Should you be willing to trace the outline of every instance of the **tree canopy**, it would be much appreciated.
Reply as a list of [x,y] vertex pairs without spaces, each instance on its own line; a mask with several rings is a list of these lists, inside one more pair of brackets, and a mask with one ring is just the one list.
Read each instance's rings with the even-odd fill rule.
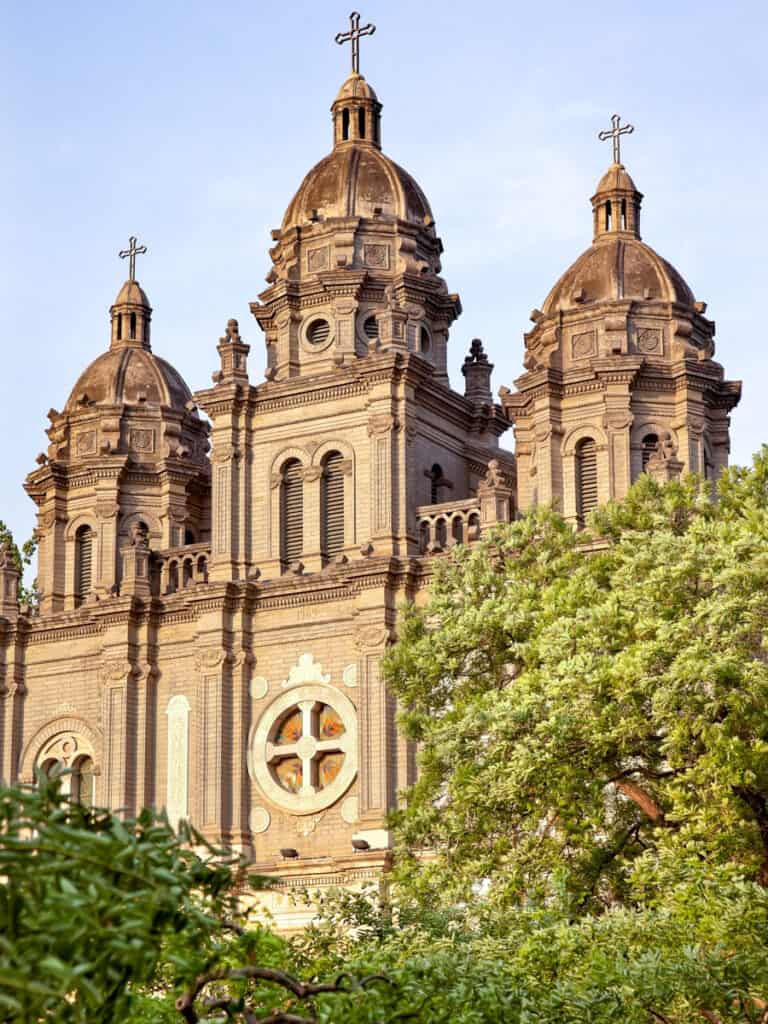
[[458,547],[437,571],[426,608],[407,608],[398,643],[387,658],[386,674],[403,707],[402,726],[420,745],[421,774],[397,820],[408,887],[441,902],[467,901],[478,893],[502,906],[560,903],[570,916],[597,912],[614,905],[654,904],[690,867],[704,865],[719,875],[768,883],[768,673],[765,630],[768,619],[768,450],[764,450],[751,470],[730,470],[720,481],[718,502],[712,502],[710,485],[692,478],[663,486],[644,475],[623,502],[607,505],[593,516],[589,530],[576,534],[553,510],[539,510],[496,532],[473,549]]

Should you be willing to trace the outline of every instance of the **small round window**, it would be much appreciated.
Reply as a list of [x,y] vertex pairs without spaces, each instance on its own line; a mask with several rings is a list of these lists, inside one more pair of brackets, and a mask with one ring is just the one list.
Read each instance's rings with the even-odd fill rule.
[[431,339],[429,333],[426,328],[422,326],[420,334],[420,349],[421,353],[426,354],[430,352],[431,346]]
[[318,318],[311,322],[307,329],[306,334],[307,339],[310,344],[318,347],[324,345],[328,340],[330,336],[330,325],[328,321],[324,319]]
[[373,314],[364,320],[363,329],[364,333],[367,339],[371,341],[378,339],[379,335],[379,327],[377,319]]

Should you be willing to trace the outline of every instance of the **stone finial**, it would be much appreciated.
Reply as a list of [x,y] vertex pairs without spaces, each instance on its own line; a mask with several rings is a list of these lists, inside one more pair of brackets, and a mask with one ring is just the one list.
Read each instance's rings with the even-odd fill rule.
[[17,620],[19,613],[18,591],[21,574],[18,568],[11,549],[6,543],[1,543],[0,548],[0,617],[13,622]]
[[493,402],[490,381],[494,366],[489,362],[480,339],[474,339],[471,343],[469,355],[465,359],[462,368],[462,372],[465,378],[465,396],[472,401],[481,404],[489,404]]
[[677,446],[670,432],[666,431],[662,435],[656,445],[655,449],[646,466],[646,471],[656,482],[663,483],[680,478],[684,467],[682,462],[677,457]]
[[514,481],[513,475],[496,459],[490,459],[485,476],[478,486],[478,496],[480,503],[481,523],[485,526],[501,522],[511,522],[513,511]]
[[242,383],[248,383],[247,358],[251,347],[242,340],[239,333],[239,325],[236,319],[230,318],[227,323],[224,336],[220,338],[217,348],[221,361],[221,371],[213,376],[215,383],[229,383],[235,381]]

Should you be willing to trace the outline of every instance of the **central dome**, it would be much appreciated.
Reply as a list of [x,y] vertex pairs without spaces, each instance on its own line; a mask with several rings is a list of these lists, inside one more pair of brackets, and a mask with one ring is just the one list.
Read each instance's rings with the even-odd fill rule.
[[283,231],[322,219],[354,217],[372,218],[377,217],[397,219],[422,226],[434,223],[430,206],[422,190],[410,174],[380,151],[380,104],[374,91],[361,75],[355,71],[343,84],[331,108],[334,122],[334,150],[309,171],[288,207],[281,226]]
[[282,223],[283,231],[323,218],[344,217],[391,217],[423,226],[431,223],[433,219],[429,204],[423,192],[411,175],[370,144],[347,143],[338,146],[308,173],[288,207]]

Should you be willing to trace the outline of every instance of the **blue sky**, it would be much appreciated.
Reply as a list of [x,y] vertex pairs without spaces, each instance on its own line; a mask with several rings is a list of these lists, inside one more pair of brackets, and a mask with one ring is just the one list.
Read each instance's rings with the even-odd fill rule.
[[[265,287],[270,237],[305,172],[331,148],[330,104],[348,69],[348,53],[332,43],[335,32],[346,28],[350,5],[332,2],[265,4],[258,0],[45,2],[2,0],[0,222],[4,268],[0,275],[2,487],[0,513],[21,540],[32,530],[34,509],[21,484],[46,442],[47,409],[62,407],[81,370],[108,345],[108,309],[126,274],[117,254],[133,233],[150,247],[137,272],[154,308],[152,347],[178,367],[192,389],[206,386],[217,363],[215,345],[231,315],[252,347],[252,378],[260,379],[263,340],[247,306]],[[620,2],[468,3],[388,0],[360,12],[378,25],[375,37],[362,40],[362,70],[383,100],[383,149],[415,175],[430,199],[445,248],[444,275],[465,308],[450,337],[452,381],[472,337],[481,336],[495,366],[494,386],[509,385],[522,370],[522,335],[555,279],[591,241],[589,197],[610,159],[610,147],[595,138],[615,110],[637,127],[622,154],[643,194],[643,238],[678,267],[717,323],[718,357],[731,378],[744,379],[744,399],[733,417],[733,461],[745,462],[768,435],[762,415],[768,392],[762,301],[766,298],[768,14],[764,3]]]

